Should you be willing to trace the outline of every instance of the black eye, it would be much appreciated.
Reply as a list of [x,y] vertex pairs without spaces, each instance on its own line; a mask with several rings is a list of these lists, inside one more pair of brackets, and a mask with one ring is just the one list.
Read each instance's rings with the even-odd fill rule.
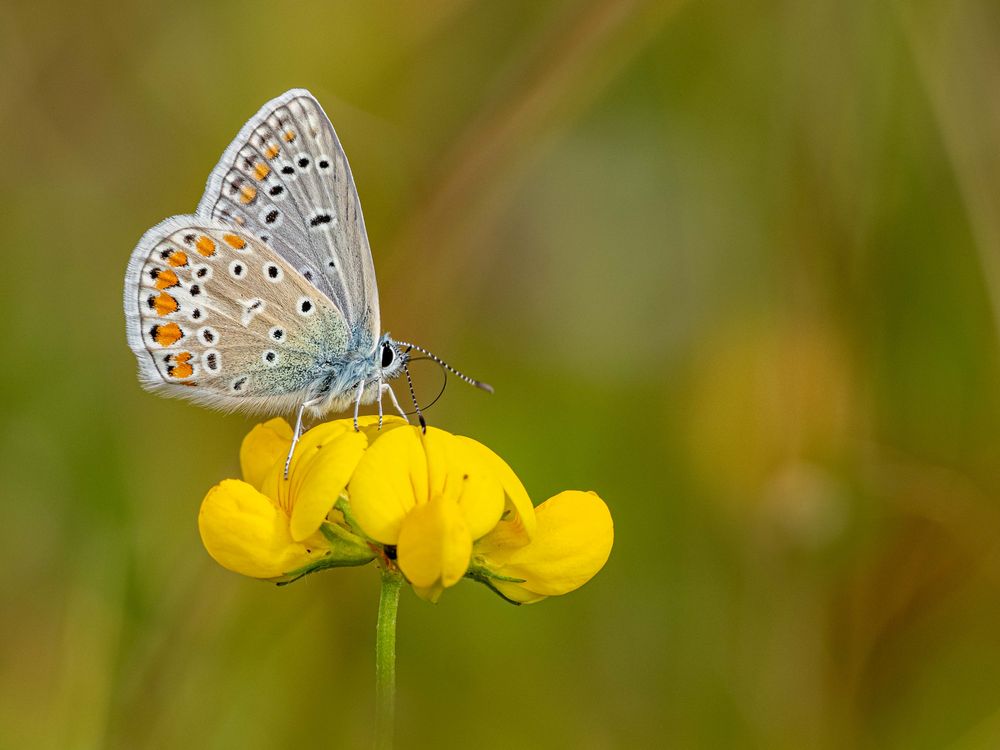
[[386,368],[390,366],[394,358],[394,352],[391,346],[386,343],[382,348],[381,365],[382,368]]

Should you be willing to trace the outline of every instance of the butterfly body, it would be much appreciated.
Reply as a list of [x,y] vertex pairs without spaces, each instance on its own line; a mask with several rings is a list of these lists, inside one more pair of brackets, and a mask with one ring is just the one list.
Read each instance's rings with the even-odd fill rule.
[[[323,373],[312,385],[309,400],[316,402],[312,409],[318,413],[340,412],[347,411],[354,403],[369,404],[377,400],[380,383],[390,380],[399,374],[406,355],[400,352],[389,367],[381,367],[382,352],[388,347],[399,353],[398,345],[388,334],[384,334],[371,354],[362,356],[355,350],[343,355],[332,354],[322,362]],[[357,390],[361,383],[360,396]]]
[[408,356],[380,327],[378,291],[360,204],[347,160],[333,127],[314,96],[297,88],[267,103],[241,130],[210,176],[195,214],[170,217],[143,234],[126,269],[124,301],[128,342],[138,360],[140,381],[147,390],[228,411],[279,413],[305,406],[317,413],[341,411],[380,399],[385,382],[399,374]]

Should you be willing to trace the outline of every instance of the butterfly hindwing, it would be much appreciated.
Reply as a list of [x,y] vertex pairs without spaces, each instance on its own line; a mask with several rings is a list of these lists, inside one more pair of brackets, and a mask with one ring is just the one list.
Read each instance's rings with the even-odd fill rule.
[[240,131],[210,176],[204,196],[198,206],[197,215],[233,224],[269,245],[340,309],[360,348],[374,347],[380,332],[378,295],[372,258],[356,188],[347,159],[332,125],[316,99],[304,89],[294,89],[266,104]]
[[133,253],[126,273],[125,298],[128,340],[140,363],[140,380],[147,389],[184,398],[218,408],[257,411],[287,410],[304,401],[310,386],[323,376],[323,364],[344,354],[349,344],[348,327],[340,311],[285,259],[251,233],[196,216],[174,216],[145,233]]

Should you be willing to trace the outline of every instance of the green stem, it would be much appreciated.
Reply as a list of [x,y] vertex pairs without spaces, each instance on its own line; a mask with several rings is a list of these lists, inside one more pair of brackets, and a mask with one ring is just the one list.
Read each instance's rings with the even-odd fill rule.
[[403,579],[398,570],[383,566],[376,635],[376,700],[375,745],[376,750],[391,750],[393,745],[395,702],[395,686],[396,624],[399,594]]

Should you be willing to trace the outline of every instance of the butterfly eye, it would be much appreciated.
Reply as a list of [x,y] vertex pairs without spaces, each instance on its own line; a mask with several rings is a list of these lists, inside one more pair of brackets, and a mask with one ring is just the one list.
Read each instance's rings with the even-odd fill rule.
[[394,351],[390,344],[384,344],[382,349],[381,362],[381,367],[384,369],[389,367],[392,363],[394,359]]

